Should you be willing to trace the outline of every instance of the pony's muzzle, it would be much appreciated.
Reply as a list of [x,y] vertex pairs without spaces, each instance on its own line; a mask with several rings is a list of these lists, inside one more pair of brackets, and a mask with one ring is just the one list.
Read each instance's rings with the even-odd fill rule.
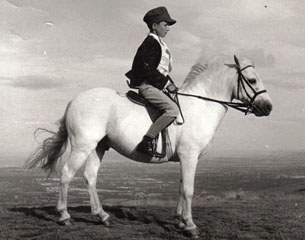
[[253,108],[252,112],[257,116],[259,117],[264,116],[269,116],[269,115],[271,112],[273,107],[271,101],[267,100],[263,101],[257,101],[253,104]]
[[271,103],[272,102],[266,102],[264,108],[265,116],[268,116],[271,112],[273,107]]

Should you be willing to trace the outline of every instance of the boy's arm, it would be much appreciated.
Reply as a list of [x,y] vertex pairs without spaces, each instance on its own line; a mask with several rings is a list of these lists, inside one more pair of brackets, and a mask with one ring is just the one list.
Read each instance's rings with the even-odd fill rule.
[[168,78],[161,73],[160,72],[157,68],[160,62],[162,52],[160,44],[155,40],[151,38],[148,38],[143,44],[143,54],[142,59],[144,66],[145,77],[148,82],[152,85],[156,87],[161,90],[164,88],[168,81]]

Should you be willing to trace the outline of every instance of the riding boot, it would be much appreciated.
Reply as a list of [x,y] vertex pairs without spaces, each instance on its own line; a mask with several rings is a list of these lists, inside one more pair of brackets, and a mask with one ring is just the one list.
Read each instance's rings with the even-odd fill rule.
[[143,153],[150,156],[153,156],[154,152],[154,145],[153,143],[154,139],[150,137],[145,135],[142,140],[137,146],[136,150],[139,152]]

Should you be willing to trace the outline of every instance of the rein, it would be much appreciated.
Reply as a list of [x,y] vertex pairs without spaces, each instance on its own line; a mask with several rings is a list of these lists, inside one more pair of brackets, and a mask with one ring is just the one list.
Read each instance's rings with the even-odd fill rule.
[[[240,90],[242,86],[242,88],[246,94],[250,101],[246,103],[236,102],[231,102],[219,100],[207,97],[196,95],[177,92],[175,94],[175,99],[179,108],[184,122],[184,117],[183,117],[178,98],[178,95],[196,98],[207,101],[218,103],[234,109],[242,112],[246,115],[252,113],[253,107],[253,103],[258,95],[267,92],[265,89],[257,92],[251,85],[247,79],[241,72],[250,67],[255,67],[252,65],[248,65],[245,67],[241,69],[239,63],[239,62],[235,56],[236,67],[238,75],[238,84],[237,95],[237,99],[239,99],[240,95]],[[251,96],[248,92],[246,88],[246,85],[251,89],[254,94],[251,98]]]
[[176,95],[178,95],[190,97],[196,98],[207,101],[218,103],[245,113],[245,115],[249,112],[249,108],[250,110],[252,104],[241,103],[235,102],[230,102],[214,99],[197,95],[181,93],[177,92]]

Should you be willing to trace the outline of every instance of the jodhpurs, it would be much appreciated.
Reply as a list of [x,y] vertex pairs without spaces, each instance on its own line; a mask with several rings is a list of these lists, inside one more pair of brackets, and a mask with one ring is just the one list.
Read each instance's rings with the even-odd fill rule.
[[168,126],[176,119],[179,114],[179,109],[176,103],[164,93],[160,90],[156,88],[149,84],[143,83],[139,88],[139,92],[150,104],[161,112],[161,116],[153,123],[145,135],[151,138],[155,138],[162,130]]

